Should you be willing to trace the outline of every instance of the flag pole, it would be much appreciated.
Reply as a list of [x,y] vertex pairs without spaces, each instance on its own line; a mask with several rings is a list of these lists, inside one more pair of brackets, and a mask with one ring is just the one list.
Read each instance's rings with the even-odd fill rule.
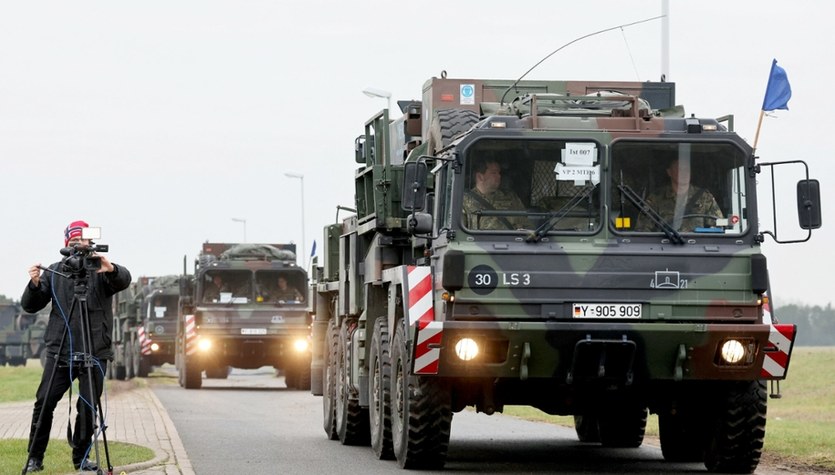
[[755,153],[757,148],[758,140],[761,128],[761,127],[765,112],[764,110],[761,110],[760,113],[757,127],[754,140],[752,153]]

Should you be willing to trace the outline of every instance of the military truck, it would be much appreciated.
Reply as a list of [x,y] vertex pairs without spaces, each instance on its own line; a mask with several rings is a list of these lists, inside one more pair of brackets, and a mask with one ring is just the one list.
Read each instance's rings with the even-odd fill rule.
[[27,358],[40,358],[44,346],[43,341],[48,313],[41,317],[37,314],[29,314],[23,311],[18,301],[0,304],[0,366],[7,364],[11,366],[25,366]]
[[195,264],[194,273],[181,281],[181,314],[177,321],[176,358],[180,385],[188,389],[201,389],[203,370],[208,378],[226,378],[231,368],[253,369],[268,365],[283,372],[288,388],[308,389],[310,385],[310,360],[309,337],[311,316],[307,302],[308,279],[305,270],[296,264],[295,244],[204,243]]
[[178,312],[180,284],[178,274],[158,277],[141,277],[131,284],[128,289],[115,295],[113,300],[114,312],[114,322],[112,332],[112,343],[114,355],[113,371],[109,373],[110,377],[122,380],[137,377],[147,377],[152,367],[174,362],[174,344]]
[[[676,102],[673,82],[522,81],[438,78],[425,82],[421,101],[399,101],[403,116],[391,121],[387,109],[370,118],[355,143],[355,215],[325,228],[325,256],[313,285],[317,293],[313,329],[313,394],[323,394],[324,432],[345,444],[369,444],[378,458],[395,458],[403,468],[438,468],[445,464],[453,414],[469,406],[491,415],[509,405],[530,405],[550,414],[573,415],[579,440],[611,447],[636,447],[642,444],[648,412],[659,414],[662,452],[667,461],[702,461],[710,471],[752,472],[759,462],[765,433],[768,382],[786,378],[796,327],[778,323],[771,311],[767,261],[760,248],[766,234],[781,242],[805,241],[820,224],[819,187],[801,161],[760,163],[750,146],[731,129],[732,120],[686,116]],[[756,182],[760,173],[799,169],[798,212],[801,240],[760,229]]]

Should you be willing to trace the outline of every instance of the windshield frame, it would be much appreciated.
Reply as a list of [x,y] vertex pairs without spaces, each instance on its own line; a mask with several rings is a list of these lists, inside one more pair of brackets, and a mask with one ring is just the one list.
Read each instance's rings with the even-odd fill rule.
[[[751,150],[737,137],[715,137],[707,138],[683,134],[665,138],[625,137],[611,142],[607,166],[610,172],[606,178],[607,195],[606,204],[609,211],[609,230],[616,235],[629,237],[666,235],[671,241],[675,241],[669,234],[686,236],[690,240],[695,237],[704,238],[729,238],[738,239],[756,232],[756,181],[751,176]],[[622,208],[619,189],[621,170],[627,168],[622,162],[627,159],[645,163],[644,176],[652,175],[658,184],[653,189],[657,193],[674,179],[667,167],[674,169],[692,168],[689,172],[695,188],[707,204],[712,200],[717,204],[723,216],[712,225],[695,226],[690,222],[684,227],[684,219],[693,221],[692,215],[686,212],[697,192],[690,191],[687,203],[674,202],[680,214],[678,222],[662,212],[666,224],[670,225],[669,232],[657,226],[641,230],[641,223],[631,223],[631,228],[624,227],[618,216]],[[672,157],[662,158],[640,158],[618,157],[624,146],[644,145],[641,152],[648,155],[649,144],[665,147],[673,145],[689,145],[691,154],[686,168]],[[653,193],[648,190],[631,190],[646,199],[644,204],[654,212],[663,211],[649,196]],[[726,146],[734,151],[734,156],[728,154],[724,157],[708,152],[705,148]],[[715,166],[702,161],[709,160],[734,160],[729,166]],[[648,213],[638,212],[644,222],[651,220]],[[632,212],[625,214],[635,220],[637,203]],[[658,164],[665,163],[664,167],[651,165],[656,159]],[[732,228],[737,222],[740,231],[734,232]],[[712,222],[706,215],[701,215],[706,223]],[[699,174],[693,160],[698,164],[698,170],[710,173]],[[721,226],[722,220],[729,221],[725,226]],[[712,180],[703,176],[713,174]],[[624,179],[624,184],[629,184],[630,179]],[[704,191],[710,196],[705,198]],[[649,184],[653,179],[647,178]],[[681,230],[675,225],[680,224]],[[669,207],[669,201],[664,205]]]
[[[568,186],[569,191],[562,193],[556,188],[566,181],[556,179],[556,173],[553,168],[562,159],[545,156],[551,152],[565,150],[566,144],[588,144],[594,151],[592,168],[596,168],[598,178],[608,149],[600,140],[591,136],[574,136],[568,137],[484,134],[476,137],[457,150],[459,155],[458,162],[447,166],[460,166],[460,173],[446,173],[447,179],[458,181],[451,187],[436,187],[437,192],[442,193],[447,190],[453,194],[453,209],[438,209],[442,214],[442,227],[454,227],[469,235],[476,236],[509,236],[517,240],[521,234],[531,236],[542,225],[543,221],[557,220],[556,229],[549,229],[542,233],[546,240],[548,235],[574,236],[587,236],[599,234],[603,227],[602,218],[604,214],[602,184],[598,181],[594,189],[594,199],[584,208],[590,212],[580,216],[575,209],[568,210],[576,216],[567,216],[559,221],[560,205],[546,209],[544,205],[545,192],[537,191],[536,186],[554,190],[553,198],[568,202],[573,195],[571,191],[579,194],[584,191],[582,186]],[[511,190],[519,197],[524,208],[520,210],[483,210],[481,217],[501,216],[513,219],[522,218],[527,219],[529,225],[516,229],[478,229],[466,226],[465,195],[474,188],[475,173],[473,168],[481,147],[489,147],[491,141],[495,146],[515,143],[524,144],[517,153],[526,156],[519,159],[508,155],[495,156],[501,163],[502,182],[509,174],[512,185],[502,184],[500,190],[506,191]],[[589,229],[560,229],[558,225],[571,217],[578,221],[595,222]],[[488,151],[498,154],[501,150],[500,146]],[[445,203],[443,197],[437,202]],[[515,168],[514,165],[525,164]],[[592,183],[587,179],[584,183]]]

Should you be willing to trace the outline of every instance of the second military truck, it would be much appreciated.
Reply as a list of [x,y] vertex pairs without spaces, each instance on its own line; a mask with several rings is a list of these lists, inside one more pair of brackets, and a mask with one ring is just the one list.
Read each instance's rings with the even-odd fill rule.
[[177,324],[176,357],[180,385],[188,389],[199,389],[202,385],[202,372],[209,378],[226,378],[231,368],[253,369],[268,365],[283,371],[287,386],[291,388],[308,389],[310,385],[310,352],[309,348],[310,314],[307,304],[307,273],[296,264],[295,244],[258,244],[204,243],[195,265],[194,274],[182,280],[181,295],[181,314]]
[[[324,432],[345,444],[370,444],[378,458],[394,458],[404,468],[438,468],[445,463],[453,414],[470,406],[483,413],[501,412],[506,405],[531,405],[551,414],[574,415],[579,440],[615,447],[636,447],[642,444],[648,412],[658,413],[663,457],[672,461],[702,461],[710,471],[752,473],[759,461],[765,434],[766,382],[786,377],[795,333],[794,325],[777,324],[770,311],[767,261],[760,248],[767,232],[760,229],[756,182],[759,173],[781,167],[805,170],[805,163],[760,163],[744,140],[717,119],[688,117],[675,104],[673,83],[471,80],[441,78],[430,79],[423,87],[423,101],[401,102],[403,116],[391,121],[387,109],[369,119],[355,144],[356,215],[325,229],[326,253],[318,282],[314,329],[314,394],[323,394]],[[818,183],[806,174],[797,185],[799,222],[807,237],[820,223]]]

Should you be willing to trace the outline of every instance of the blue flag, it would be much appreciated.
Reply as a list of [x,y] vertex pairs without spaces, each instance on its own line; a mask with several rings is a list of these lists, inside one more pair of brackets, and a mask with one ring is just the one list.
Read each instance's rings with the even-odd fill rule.
[[772,65],[766,91],[762,108],[763,111],[771,111],[779,109],[788,110],[788,102],[791,97],[791,88],[785,70],[777,65],[777,60],[774,59]]
[[316,240],[314,240],[312,246],[310,256],[311,258],[315,256],[316,250]]

